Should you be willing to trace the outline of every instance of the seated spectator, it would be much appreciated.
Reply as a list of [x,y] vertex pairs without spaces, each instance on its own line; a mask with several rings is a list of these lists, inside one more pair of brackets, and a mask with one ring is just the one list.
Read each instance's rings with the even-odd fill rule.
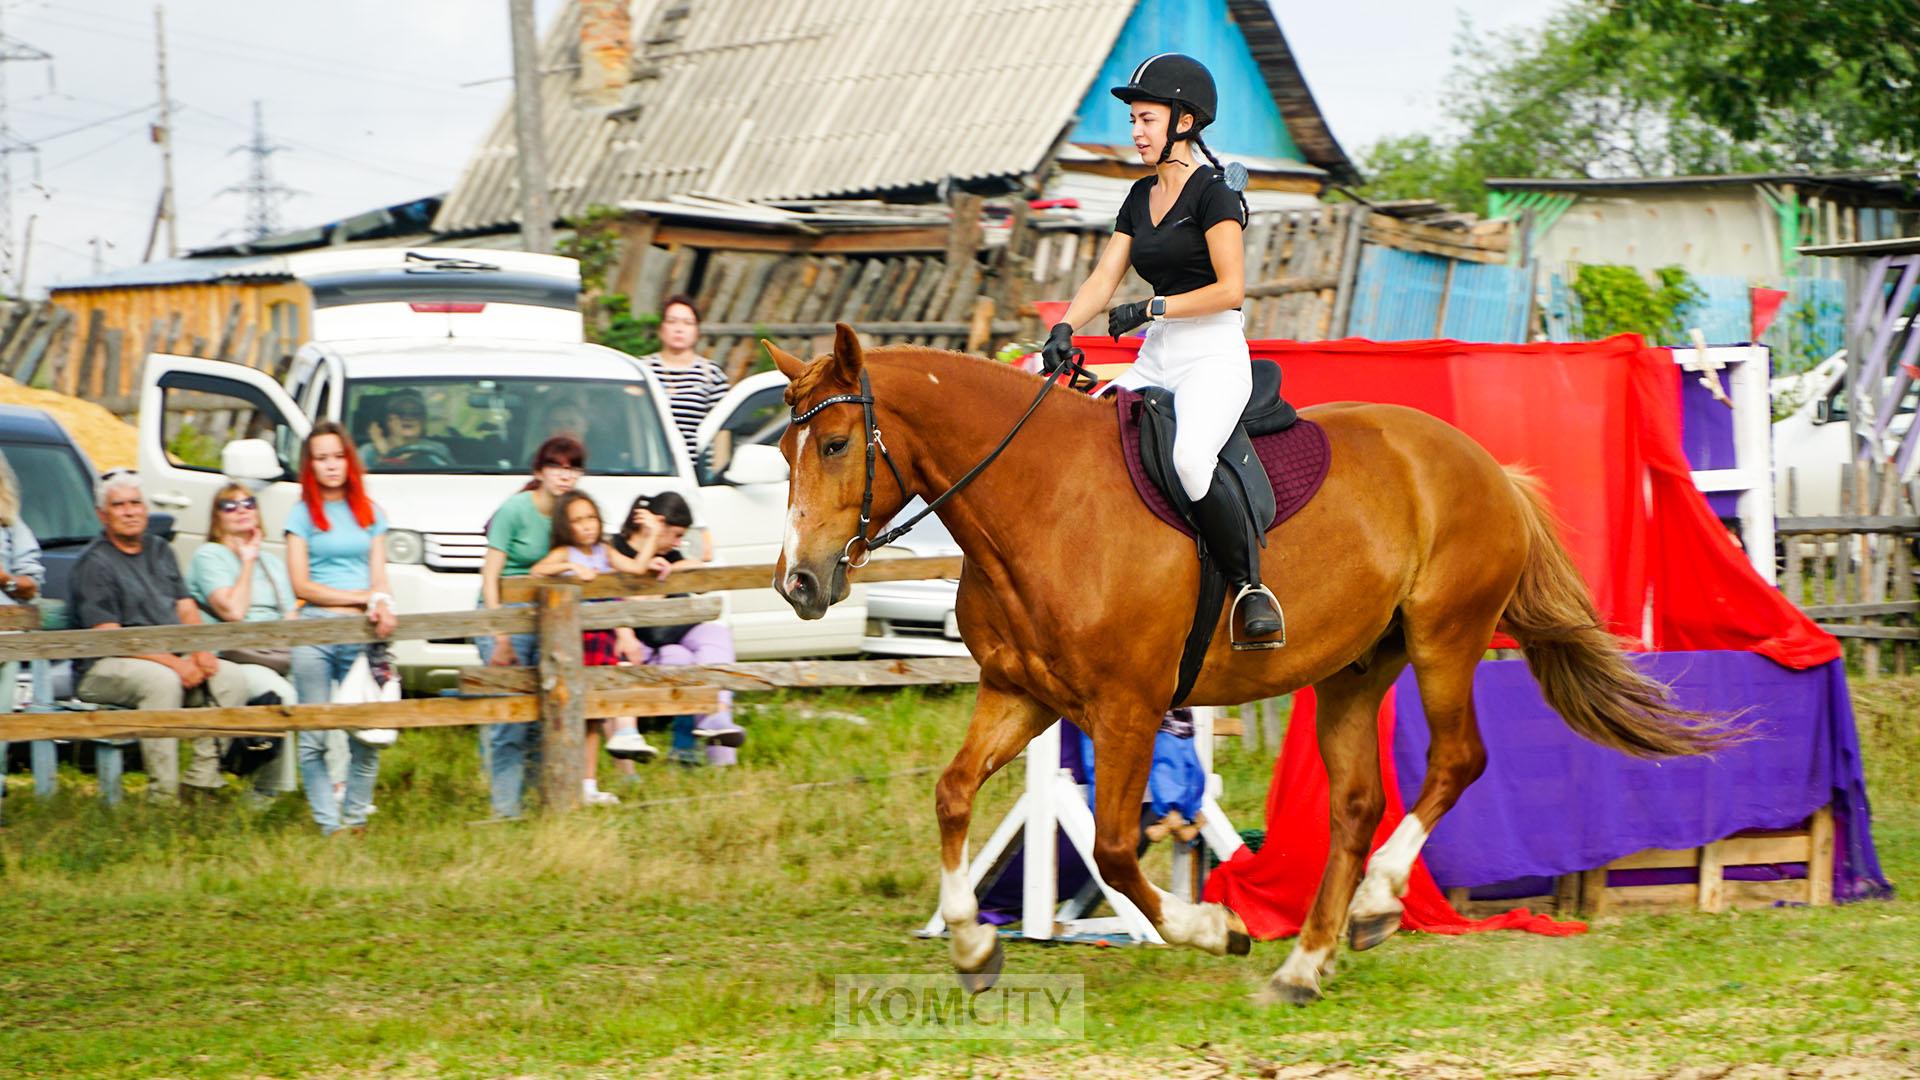
[[[679,550],[693,521],[690,508],[683,497],[671,491],[635,499],[621,535],[613,541],[613,548],[665,578],[676,568],[690,568],[701,563]],[[730,631],[720,622],[691,625],[635,628],[644,662],[671,665],[730,663],[736,658]],[[701,741],[707,742],[705,761],[715,765],[733,765],[736,760],[735,750],[744,740],[744,730],[731,720],[731,691],[720,691],[720,711],[692,718],[676,726],[675,759],[683,762],[700,760],[692,748]],[[612,738],[619,738],[625,731],[615,728]]]
[[[280,557],[262,546],[265,538],[255,497],[248,487],[232,482],[216,493],[206,543],[197,549],[186,573],[186,585],[203,611],[219,621],[269,622],[297,618],[297,605],[286,565]],[[236,663],[245,677],[249,702],[268,700],[287,705],[298,704],[295,689],[288,680],[292,655],[290,649],[242,649],[225,652],[222,658]],[[284,736],[273,760],[257,765],[252,774],[254,796],[266,799],[295,790],[293,738]]]
[[[44,571],[39,543],[21,515],[19,483],[4,454],[0,452],[0,607],[31,603],[44,583]],[[0,662],[0,692],[8,696],[0,700],[0,712],[11,711],[14,701],[12,694],[18,677],[19,661]],[[0,776],[3,776],[7,747],[5,741],[0,741]]]
[[[108,473],[97,491],[97,505],[104,532],[87,546],[72,569],[71,586],[75,625],[97,629],[201,624],[201,616],[170,549],[160,540],[145,535],[150,513],[137,474],[128,469]],[[233,664],[205,651],[182,655],[155,653],[77,661],[77,696],[84,701],[145,710],[163,710],[212,704],[223,708],[247,703],[246,676]],[[151,795],[164,801],[177,798],[181,785],[208,791],[222,788],[217,741],[212,738],[192,739],[193,759],[183,775],[179,759],[179,739],[140,739]]]
[[[529,571],[534,577],[568,577],[584,583],[603,573],[618,572],[635,574],[647,572],[645,566],[615,550],[603,537],[603,528],[597,504],[585,493],[577,490],[560,495],[554,503],[551,552]],[[588,630],[583,635],[583,665],[604,666],[640,662],[640,646],[633,629],[619,628],[611,630]],[[586,752],[583,798],[588,805],[612,805],[620,802],[617,796],[599,789],[597,781],[597,762],[605,721],[589,720],[585,734]],[[658,752],[636,733],[622,743],[623,756],[651,758]]]
[[390,392],[380,399],[381,417],[367,424],[368,441],[358,451],[368,467],[384,471],[402,470],[412,468],[446,468],[453,464],[452,454],[444,443],[426,437],[427,417],[424,397],[417,391],[409,389]]

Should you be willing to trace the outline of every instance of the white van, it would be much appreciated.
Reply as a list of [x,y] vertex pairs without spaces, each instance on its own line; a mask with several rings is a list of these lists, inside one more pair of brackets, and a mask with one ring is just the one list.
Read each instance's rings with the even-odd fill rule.
[[[1828,516],[1842,514],[1840,477],[1843,468],[1853,461],[1853,435],[1850,411],[1851,397],[1847,392],[1847,353],[1842,349],[1806,372],[1774,379],[1770,390],[1777,409],[1791,410],[1772,425],[1776,514],[1783,516]],[[1908,386],[1887,429],[1885,452],[1891,455],[1910,428],[1920,403],[1920,383]],[[1788,502],[1788,475],[1792,474],[1793,500]]]
[[[284,474],[260,493],[263,519],[273,546],[281,548],[283,523],[299,492],[295,479],[300,441],[319,418],[341,422],[364,452],[370,493],[390,517],[387,551],[395,597],[402,613],[464,610],[477,604],[486,523],[496,507],[528,480],[528,461],[555,421],[584,422],[589,474],[583,482],[610,521],[623,516],[635,496],[673,488],[686,496],[704,525],[708,506],[722,507],[725,521],[712,520],[720,562],[770,561],[784,523],[785,463],[763,447],[737,454],[702,485],[683,443],[671,428],[663,392],[636,359],[591,343],[441,337],[314,342],[300,349],[284,388],[263,372],[221,361],[155,354],[145,363],[140,414],[140,458],[150,502],[177,518],[176,549],[184,561],[205,538],[213,496],[223,484],[219,449],[234,438],[264,438],[276,448]],[[858,588],[818,622],[802,622],[770,588],[728,594],[728,619],[743,659],[858,652],[865,621],[864,588]],[[412,678],[479,662],[475,650],[465,640],[397,644],[395,654]],[[373,426],[396,395],[426,413],[425,437],[407,446],[375,448]],[[734,431],[755,423],[751,416],[716,410],[712,429]]]

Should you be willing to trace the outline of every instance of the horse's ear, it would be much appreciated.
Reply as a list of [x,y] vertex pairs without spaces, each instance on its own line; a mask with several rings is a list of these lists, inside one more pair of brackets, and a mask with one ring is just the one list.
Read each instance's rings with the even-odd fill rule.
[[855,331],[846,323],[836,323],[836,332],[831,356],[832,372],[847,383],[857,382],[864,360],[863,348]]
[[807,363],[781,349],[770,340],[762,338],[761,342],[777,368],[790,382],[798,379],[807,367]]

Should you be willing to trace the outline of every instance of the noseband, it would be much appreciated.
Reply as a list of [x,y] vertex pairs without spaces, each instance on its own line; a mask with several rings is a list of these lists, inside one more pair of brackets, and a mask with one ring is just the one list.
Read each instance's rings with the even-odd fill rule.
[[[875,451],[885,461],[904,497],[907,489],[901,474],[892,460],[878,427],[869,374],[863,365],[860,375],[860,393],[828,396],[802,412],[790,411],[790,425],[801,426],[830,405],[861,404],[866,432],[864,485],[857,534],[848,540],[837,563],[854,570],[866,566],[876,549],[892,544],[973,481],[989,465],[999,457],[1063,375],[1068,375],[1070,384],[1082,379],[1090,386],[1093,380],[1082,364],[1083,353],[1075,348],[1070,361],[1049,374],[1031,404],[999,444],[943,493],[902,524],[874,537],[869,535],[875,490]],[[860,562],[852,562],[852,548],[858,543],[864,548]]]

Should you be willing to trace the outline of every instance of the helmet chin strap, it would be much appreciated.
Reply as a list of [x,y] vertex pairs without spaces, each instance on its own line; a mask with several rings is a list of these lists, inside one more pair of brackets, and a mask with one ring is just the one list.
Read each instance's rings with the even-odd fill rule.
[[1197,127],[1184,132],[1178,131],[1179,122],[1183,114],[1183,107],[1177,102],[1170,102],[1169,133],[1156,164],[1167,164],[1171,159],[1171,149],[1176,142],[1192,138],[1197,134]]

